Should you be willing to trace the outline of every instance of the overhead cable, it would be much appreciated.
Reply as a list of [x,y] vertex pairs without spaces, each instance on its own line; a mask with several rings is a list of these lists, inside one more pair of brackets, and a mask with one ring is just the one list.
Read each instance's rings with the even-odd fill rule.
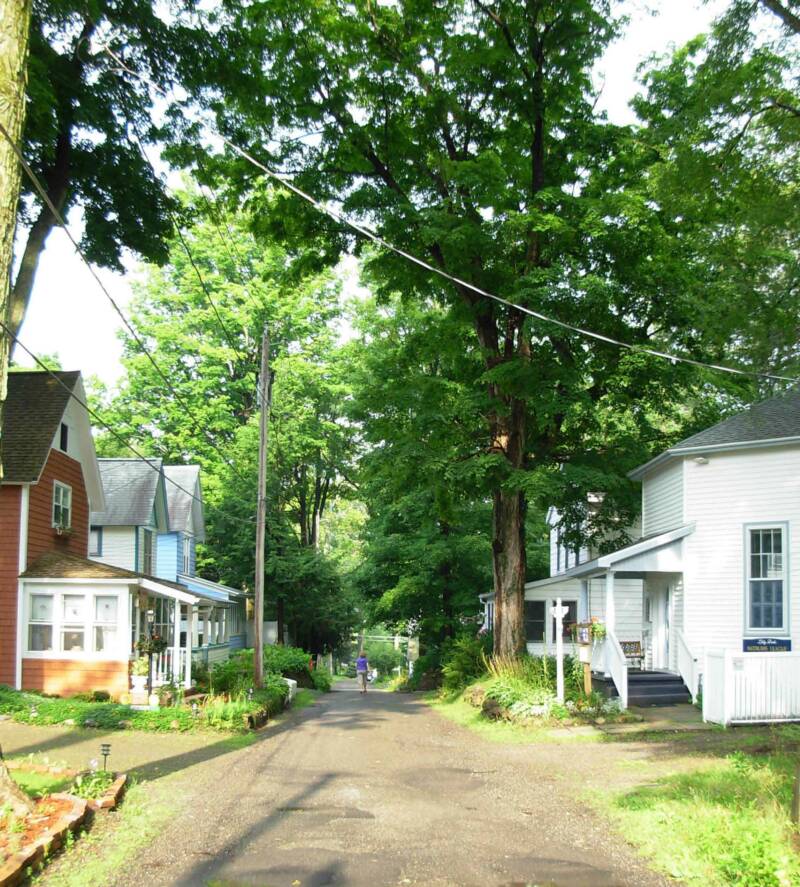
[[[708,362],[624,341],[547,315],[499,296],[447,272],[389,242],[372,230],[346,216],[328,204],[318,200],[294,184],[291,180],[269,168],[216,129],[215,133],[227,147],[285,188],[337,222],[348,227],[384,249],[460,287],[533,318],[569,331],[578,335],[621,348],[677,363],[682,363],[705,369],[746,377],[793,383],[800,383],[800,378],[737,368]],[[132,69],[106,44],[103,48],[107,55],[126,73],[138,79],[165,97],[169,97],[168,93],[149,78]]]

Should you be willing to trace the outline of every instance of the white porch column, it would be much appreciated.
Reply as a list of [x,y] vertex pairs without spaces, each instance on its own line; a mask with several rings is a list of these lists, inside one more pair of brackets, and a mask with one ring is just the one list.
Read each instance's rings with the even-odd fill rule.
[[195,605],[187,604],[187,638],[186,661],[185,686],[188,690],[192,685],[191,679],[192,661],[192,649],[195,645],[197,634],[197,610]]
[[180,685],[182,676],[180,669],[180,635],[181,613],[181,604],[176,598],[173,602],[173,648],[172,655],[173,659],[172,668],[172,680],[176,686]]
[[616,613],[615,610],[615,594],[614,581],[615,575],[614,571],[610,570],[606,573],[606,595],[605,618],[606,628],[616,633],[615,622]]

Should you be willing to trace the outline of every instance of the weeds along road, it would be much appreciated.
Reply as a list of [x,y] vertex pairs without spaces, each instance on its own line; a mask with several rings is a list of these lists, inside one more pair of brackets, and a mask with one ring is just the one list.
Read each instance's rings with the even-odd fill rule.
[[434,713],[419,696],[371,691],[363,698],[350,681],[336,684],[333,692],[288,720],[268,737],[237,755],[234,767],[224,761],[207,762],[192,789],[194,798],[116,880],[117,887],[147,885],[257,885],[261,887],[296,887],[406,885],[557,885],[561,887],[604,887],[610,885],[664,885],[668,882],[650,871],[580,799],[574,759],[601,752],[596,746],[573,744],[510,746],[492,744]]

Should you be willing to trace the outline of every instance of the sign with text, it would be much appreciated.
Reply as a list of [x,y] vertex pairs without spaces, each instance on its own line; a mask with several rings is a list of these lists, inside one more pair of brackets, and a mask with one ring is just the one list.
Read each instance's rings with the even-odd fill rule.
[[743,652],[791,652],[792,646],[791,638],[749,638],[743,640]]

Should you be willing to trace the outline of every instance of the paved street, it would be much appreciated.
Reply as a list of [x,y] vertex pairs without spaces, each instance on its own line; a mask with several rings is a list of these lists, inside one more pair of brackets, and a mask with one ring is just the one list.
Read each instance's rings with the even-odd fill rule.
[[221,759],[198,768],[193,801],[116,880],[118,887],[138,885],[258,885],[262,887],[297,887],[403,885],[560,885],[598,887],[605,885],[664,885],[577,799],[571,760],[604,752],[598,745],[507,746],[491,744],[440,717],[415,696],[372,691],[364,698],[346,681],[318,703],[296,715],[264,741],[237,753],[230,764]]

